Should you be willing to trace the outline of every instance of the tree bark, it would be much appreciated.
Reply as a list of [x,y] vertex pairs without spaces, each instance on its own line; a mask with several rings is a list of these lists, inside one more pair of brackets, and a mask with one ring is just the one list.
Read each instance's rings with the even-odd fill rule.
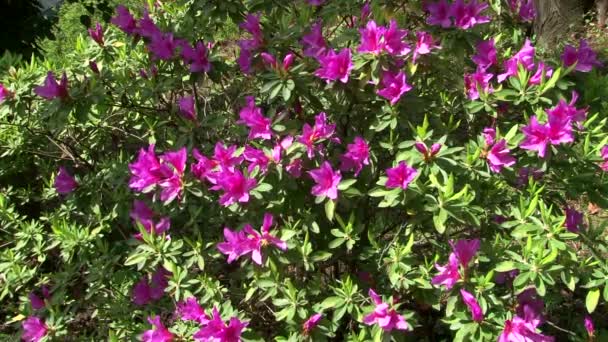
[[583,0],[534,0],[537,11],[537,15],[534,24],[534,31],[537,36],[538,44],[546,48],[555,47],[558,43],[563,41],[568,38],[571,33],[582,23],[585,1]]

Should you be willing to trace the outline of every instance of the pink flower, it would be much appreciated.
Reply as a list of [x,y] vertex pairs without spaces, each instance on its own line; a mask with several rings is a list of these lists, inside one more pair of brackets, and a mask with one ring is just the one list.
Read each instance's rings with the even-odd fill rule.
[[211,68],[211,64],[209,60],[209,52],[206,46],[202,41],[198,41],[194,48],[188,44],[182,44],[182,48],[181,55],[184,62],[185,63],[190,65],[190,70],[192,73],[203,72],[209,72]]
[[271,68],[278,71],[282,72],[286,72],[290,69],[293,62],[295,58],[295,54],[289,52],[284,58],[282,64],[279,64],[275,57],[269,53],[264,52],[260,54],[264,62]]
[[216,183],[215,177],[216,175],[215,168],[219,165],[216,161],[208,158],[200,153],[197,149],[193,149],[193,154],[197,162],[191,165],[190,169],[195,177],[202,181],[206,180],[214,184]]
[[89,67],[93,73],[98,74],[100,73],[100,71],[96,62],[94,61],[89,61]]
[[309,335],[312,330],[318,325],[323,316],[321,313],[316,313],[318,314],[314,314],[305,321],[302,326],[302,330],[304,335]]
[[519,65],[522,65],[525,70],[531,71],[534,66],[534,61],[535,49],[532,45],[529,39],[527,39],[522,47],[516,54],[506,61],[505,60],[504,66],[506,70],[505,73],[498,75],[498,82],[502,82],[508,77],[518,76]]
[[139,306],[146,305],[152,301],[157,300],[163,297],[165,289],[168,285],[168,281],[167,277],[172,274],[161,266],[152,275],[150,282],[147,274],[139,280],[134,286],[132,290],[132,299],[133,303]]
[[544,302],[538,294],[535,288],[528,288],[517,296],[518,304],[516,310],[516,314],[530,324],[534,327],[536,327],[543,323],[544,319],[542,313],[544,310]]
[[104,45],[104,34],[103,29],[100,23],[98,21],[95,26],[95,28],[89,28],[88,31],[90,37],[98,44],[103,47]]
[[163,324],[160,319],[160,316],[154,316],[148,317],[148,321],[153,327],[152,329],[144,332],[141,337],[143,342],[169,342],[173,340],[173,335]]
[[270,162],[270,158],[261,150],[252,147],[247,145],[243,153],[245,160],[249,162],[248,171],[250,174],[257,166],[262,174],[267,172],[268,166]]
[[259,265],[263,265],[263,259],[261,250],[263,246],[273,245],[283,251],[287,250],[287,246],[286,242],[270,234],[270,229],[273,225],[273,215],[265,212],[263,224],[261,228],[261,234],[255,231],[248,223],[242,230],[248,234],[248,241],[251,253],[251,257],[254,262]]
[[371,15],[370,1],[366,1],[362,7],[361,10],[360,18],[359,18],[361,22],[366,21]]
[[537,69],[535,73],[530,77],[529,82],[530,85],[540,85],[542,76],[544,72],[544,78],[545,80],[550,79],[553,73],[553,69],[549,67],[542,62],[537,63]]
[[229,206],[235,203],[247,203],[250,197],[249,193],[257,184],[256,180],[244,176],[242,172],[238,170],[231,171],[229,170],[224,170],[218,174],[216,180],[217,184],[210,189],[213,190],[223,190],[224,192],[220,198],[219,203],[224,206]]
[[412,167],[411,167],[402,160],[396,167],[390,168],[386,170],[387,178],[386,187],[391,188],[398,188],[407,189],[409,185],[414,179],[418,173],[418,171]]
[[154,151],[155,146],[152,144],[148,146],[148,150],[140,149],[137,160],[129,165],[129,168],[131,173],[131,177],[129,181],[129,187],[139,192],[145,193],[151,191],[158,182],[162,180],[161,164]]
[[215,342],[240,342],[242,332],[247,326],[249,322],[242,322],[236,317],[232,317],[227,326],[223,321],[218,310],[214,307],[211,320],[196,333],[193,336],[196,341]]
[[245,22],[241,23],[239,27],[249,32],[253,36],[253,40],[252,49],[259,48],[263,43],[263,34],[261,29],[260,20],[260,16],[252,14],[247,14]]
[[445,0],[440,0],[436,2],[431,2],[425,3],[424,9],[430,14],[426,21],[427,24],[440,26],[444,28],[448,28],[452,26],[452,22],[450,18],[450,4]]
[[431,283],[434,285],[445,285],[447,290],[451,289],[454,285],[460,278],[459,268],[458,263],[458,259],[455,253],[451,253],[449,256],[449,262],[445,266],[441,266],[435,263],[435,267],[440,273],[431,279]]
[[0,84],[0,103],[1,103],[6,99],[11,97],[12,95],[12,93],[2,84]]
[[341,180],[341,176],[340,171],[334,171],[331,166],[330,162],[324,161],[320,168],[308,171],[309,175],[312,177],[316,184],[312,189],[311,193],[316,196],[326,196],[330,199],[333,200],[337,199],[338,195],[338,185]]
[[249,239],[244,231],[238,231],[240,232],[233,231],[228,228],[224,228],[224,232],[223,230],[225,240],[224,242],[218,243],[217,247],[220,252],[228,256],[227,262],[230,263],[239,258],[239,257],[251,252],[251,244]]
[[465,74],[464,77],[465,89],[467,93],[467,97],[472,100],[480,99],[479,91],[481,91],[485,94],[493,93],[493,89],[490,84],[490,80],[495,76],[491,73],[486,73],[484,69],[479,66],[475,73],[471,74]]
[[286,170],[289,174],[295,178],[299,178],[301,176],[302,170],[302,160],[299,158],[295,159],[291,162],[291,163],[286,166]]
[[74,178],[64,167],[60,167],[57,176],[55,177],[54,186],[57,192],[62,195],[66,195],[74,191],[78,186],[78,184]]
[[515,164],[516,159],[510,155],[510,150],[506,146],[506,139],[502,139],[492,146],[488,153],[487,158],[488,163],[491,171],[496,173],[500,173],[503,167],[509,167]]
[[384,48],[385,42],[383,38],[385,30],[384,26],[379,28],[374,20],[370,20],[367,24],[365,28],[360,29],[361,43],[358,49],[358,52],[375,54],[376,55],[381,53]]
[[31,291],[28,296],[31,305],[33,310],[39,310],[45,307],[45,299],[49,299],[50,297],[50,292],[48,286],[45,284],[46,285],[42,285],[41,289],[42,297],[44,298],[41,298],[37,295],[35,291]]
[[509,4],[512,12],[519,14],[519,19],[525,22],[532,22],[536,15],[536,11],[534,5],[534,0],[509,0]]
[[161,33],[155,35],[151,38],[150,43],[147,45],[148,49],[152,54],[154,59],[167,60],[171,60],[174,56],[177,44],[172,33]]
[[388,71],[384,71],[381,81],[383,88],[377,90],[377,94],[389,100],[391,105],[395,105],[399,100],[403,94],[411,90],[413,87],[406,82],[406,74],[402,71],[396,74]]
[[414,144],[414,145],[417,150],[423,155],[424,160],[428,162],[429,161],[433,159],[437,153],[441,150],[442,146],[440,143],[435,143],[431,145],[430,151],[424,142],[419,142],[419,141]]
[[490,127],[485,127],[482,133],[482,134],[484,138],[486,145],[489,146],[493,145],[495,142],[496,135],[496,131],[494,128]]
[[397,313],[395,309],[389,307],[389,304],[383,302],[381,298],[377,295],[373,289],[369,289],[369,295],[372,299],[374,301],[375,307],[374,311],[363,318],[363,323],[370,325],[376,324],[385,331],[391,331],[395,329],[400,330],[408,330],[408,325],[403,316]]
[[528,150],[538,151],[540,157],[543,158],[545,157],[547,145],[549,142],[548,132],[548,128],[544,125],[539,124],[536,116],[531,116],[529,125],[522,128],[522,132],[524,133],[525,137],[524,141],[520,144],[520,148]]
[[251,73],[251,67],[253,58],[251,49],[249,44],[247,44],[247,41],[239,40],[238,44],[240,48],[240,53],[237,62],[239,66],[242,73],[247,74]]
[[304,123],[302,135],[298,139],[299,142],[306,146],[309,158],[313,158],[315,150],[314,144],[323,140],[327,139],[331,139],[335,132],[336,124],[328,124],[327,121],[326,113],[322,112],[315,116],[315,124],[312,128],[308,123]]
[[270,139],[272,134],[271,127],[271,120],[263,116],[261,107],[255,107],[255,100],[253,96],[246,97],[247,105],[241,109],[239,113],[240,119],[237,123],[243,124],[250,128],[249,139],[254,139],[258,138],[266,140]]
[[312,57],[316,58],[324,55],[328,47],[326,42],[323,37],[322,32],[322,26],[321,22],[317,22],[311,26],[311,30],[309,34],[303,36],[301,43],[304,48],[303,52],[305,56]]
[[535,181],[537,181],[541,179],[544,173],[540,170],[535,168],[524,167],[519,170],[518,175],[518,179],[517,183],[520,187],[528,184],[530,176]]
[[355,169],[355,176],[358,176],[364,165],[369,165],[369,146],[365,140],[361,136],[356,136],[353,143],[347,146],[347,152],[341,156],[341,165],[340,169],[344,171]]
[[183,321],[193,321],[203,325],[207,324],[209,321],[209,317],[205,313],[202,307],[200,306],[195,297],[190,297],[183,301],[177,303],[176,308],[176,315],[180,317]]
[[563,63],[566,67],[570,67],[576,63],[575,70],[582,72],[590,72],[594,66],[602,67],[602,63],[597,60],[597,56],[595,51],[589,47],[587,41],[583,39],[580,40],[578,51],[575,47],[567,44],[561,57]]
[[506,320],[503,331],[499,337],[498,342],[554,342],[554,337],[546,336],[536,332],[536,326],[526,321],[518,316],[516,316],[511,320]]
[[220,166],[220,170],[224,170],[233,171],[235,167],[241,163],[243,159],[243,157],[235,155],[237,148],[236,144],[228,147],[226,147],[222,142],[217,142],[214,148],[214,154],[213,159],[216,164]]
[[135,33],[151,40],[153,37],[160,36],[163,34],[162,32],[150,17],[147,9],[144,9],[142,18],[138,21],[137,26]]
[[31,342],[37,342],[41,340],[47,333],[48,328],[43,320],[34,316],[30,316],[22,323],[23,333],[21,337],[24,341]]
[[315,75],[326,80],[327,83],[334,81],[339,80],[343,83],[348,83],[349,75],[353,67],[350,49],[344,47],[337,55],[333,50],[329,50],[327,54],[317,57],[318,60],[321,65],[320,68],[315,71]]
[[111,23],[117,26],[124,32],[129,35],[135,33],[137,26],[136,22],[134,18],[127,8],[123,5],[118,5],[116,9],[117,15],[111,19]]
[[583,225],[583,217],[584,219],[583,213],[576,210],[576,209],[569,207],[565,207],[565,216],[566,216],[565,220],[564,225],[567,229],[569,231],[573,233],[579,233],[579,227]]
[[185,118],[189,120],[196,121],[196,118],[195,101],[193,96],[186,96],[179,98],[178,103],[180,112]]
[[411,52],[411,48],[408,44],[404,42],[404,38],[408,35],[408,31],[399,29],[398,24],[393,18],[390,22],[389,27],[385,29],[384,34],[384,49],[390,54],[394,56],[403,56]]
[[484,317],[483,312],[476,299],[472,294],[461,288],[460,292],[463,300],[468,307],[471,312],[472,316],[472,319],[477,322],[481,322],[482,321]]
[[481,41],[477,44],[476,48],[477,54],[472,57],[473,62],[480,68],[486,69],[492,65],[496,64],[497,60],[497,51],[495,47],[495,43],[493,38],[489,38],[491,39]]
[[183,186],[183,177],[185,169],[187,156],[187,151],[185,147],[177,151],[173,152],[166,152],[159,157],[162,163],[161,169],[165,178],[158,183],[162,190],[160,196],[160,200],[166,203],[170,202],[176,198],[180,199],[182,194]]
[[566,111],[557,110],[555,111],[548,111],[548,121],[547,125],[548,133],[548,138],[551,144],[558,145],[564,143],[569,143],[574,141],[574,137],[572,133],[571,118]]
[[431,34],[427,32],[422,31],[420,32],[416,32],[417,41],[413,56],[413,62],[415,63],[418,57],[418,56],[428,54],[434,49],[439,49],[441,46],[436,45],[434,40]]
[[480,239],[474,239],[470,240],[462,239],[464,240],[459,240],[455,243],[452,241],[449,242],[456,257],[462,267],[466,269],[469,265],[473,258],[477,253],[480,247]]
[[584,325],[586,330],[588,334],[588,336],[593,337],[595,334],[595,330],[593,321],[591,317],[592,316],[586,315],[584,321]]
[[477,3],[477,0],[473,0],[469,3],[466,3],[462,0],[457,0],[450,6],[450,15],[454,17],[455,24],[458,28],[465,29],[465,30],[477,25],[489,22],[491,18],[484,16],[480,16],[481,12],[488,8],[488,4],[484,2],[480,3]]
[[308,2],[309,4],[314,6],[318,6],[322,5],[325,1],[326,0],[308,0]]
[[608,172],[608,145],[604,145],[606,146],[603,146],[600,152],[601,156],[604,161],[601,165],[601,169],[607,172]]
[[[147,206],[145,202],[139,200],[135,200],[133,204],[133,208],[130,213],[130,216],[133,220],[134,224],[138,223],[142,225],[147,232],[151,234],[162,234],[166,232],[170,227],[170,219],[167,217],[161,217],[158,222],[154,222],[154,217],[156,214]],[[141,232],[135,235],[135,239],[141,239]]]
[[49,71],[45,80],[44,85],[39,86],[34,89],[35,94],[48,100],[51,100],[57,98],[64,100],[69,97],[68,88],[68,81],[67,76],[65,72],[63,72],[62,77],[60,83],[57,83],[52,72]]

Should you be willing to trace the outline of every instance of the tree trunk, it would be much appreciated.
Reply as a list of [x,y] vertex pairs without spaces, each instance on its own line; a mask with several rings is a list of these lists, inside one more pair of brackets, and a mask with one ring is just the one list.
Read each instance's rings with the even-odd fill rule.
[[537,15],[534,24],[534,31],[537,36],[538,44],[546,48],[556,47],[556,43],[561,42],[568,38],[573,31],[581,24],[583,17],[585,1],[581,0],[534,0],[537,11]]

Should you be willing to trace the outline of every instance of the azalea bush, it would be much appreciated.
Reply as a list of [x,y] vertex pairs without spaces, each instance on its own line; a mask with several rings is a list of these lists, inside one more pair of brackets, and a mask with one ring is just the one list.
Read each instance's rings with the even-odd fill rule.
[[608,207],[608,135],[606,103],[608,84],[601,59],[586,40],[542,50],[527,33],[535,14],[534,1],[410,1],[298,0],[290,1],[174,0],[118,5],[109,24],[93,23],[59,56],[16,64],[2,74],[0,92],[1,179],[0,206],[0,291],[3,339],[34,341],[271,341],[601,341],[608,338],[608,243],[603,209]]

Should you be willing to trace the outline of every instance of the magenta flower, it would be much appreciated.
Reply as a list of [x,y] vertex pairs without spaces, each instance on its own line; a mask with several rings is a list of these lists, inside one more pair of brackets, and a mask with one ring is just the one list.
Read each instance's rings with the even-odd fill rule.
[[144,9],[142,18],[137,22],[137,26],[135,33],[143,37],[150,39],[157,36],[161,36],[163,34],[162,32],[150,17],[147,9]]
[[531,323],[535,327],[536,327],[543,323],[544,319],[542,313],[544,310],[544,303],[541,297],[537,293],[535,288],[528,288],[517,296],[518,304],[516,309],[516,313],[518,316],[523,318],[526,322]]
[[164,296],[165,289],[168,285],[168,277],[172,274],[166,270],[161,266],[153,273],[150,281],[148,275],[143,276],[134,286],[132,290],[132,299],[133,303],[139,306],[143,306],[153,301],[158,300]]
[[47,333],[48,328],[43,320],[34,316],[30,316],[22,323],[23,333],[21,337],[24,341],[29,342],[37,342],[41,340]]
[[546,149],[549,142],[548,131],[548,127],[544,125],[539,124],[536,116],[531,116],[529,125],[522,128],[522,132],[524,133],[525,137],[524,141],[518,146],[523,149],[537,151],[540,157],[544,158],[546,153]]
[[272,54],[263,51],[260,55],[265,63],[271,68],[277,71],[283,72],[287,72],[290,68],[295,58],[295,54],[291,53],[287,54],[284,58],[281,65]]
[[250,163],[248,167],[248,172],[251,173],[257,166],[262,174],[267,172],[268,166],[270,162],[270,158],[261,150],[252,147],[248,145],[244,149],[243,155],[244,159]]
[[253,96],[246,97],[247,105],[241,109],[239,113],[240,119],[237,123],[243,124],[250,128],[249,139],[254,139],[259,138],[265,140],[269,140],[272,134],[271,127],[271,120],[263,116],[261,108],[255,106],[255,100]]
[[57,98],[64,100],[69,97],[68,88],[68,81],[67,76],[65,72],[63,72],[62,77],[60,83],[57,83],[52,72],[49,71],[45,80],[44,85],[38,86],[34,89],[35,94],[48,100],[51,100]]
[[185,96],[178,99],[178,103],[180,112],[185,118],[189,120],[196,121],[196,116],[197,118],[195,107],[195,100],[193,96]]
[[359,20],[362,22],[368,20],[371,15],[371,12],[370,1],[366,1],[362,7],[361,10],[361,12]]
[[322,5],[325,1],[326,0],[308,0],[308,2],[309,4],[314,6],[318,6]]
[[540,170],[535,168],[525,167],[524,167],[519,170],[518,175],[518,179],[517,183],[520,187],[528,184],[529,180],[530,176],[531,177],[536,181],[540,180],[544,173]]
[[309,34],[303,36],[301,43],[304,48],[303,52],[305,56],[317,58],[325,54],[325,52],[328,48],[327,44],[323,37],[322,32],[322,26],[321,22],[317,22],[311,26],[311,29]]
[[141,337],[143,342],[169,342],[173,340],[173,335],[163,324],[160,319],[160,316],[153,316],[148,318],[148,322],[153,326],[151,330],[148,330],[143,333]]
[[334,51],[330,49],[327,54],[317,57],[318,60],[321,65],[320,68],[315,71],[315,75],[326,80],[327,84],[333,81],[340,80],[343,84],[348,82],[350,72],[353,68],[350,49],[344,47],[337,55]]
[[376,324],[385,331],[400,330],[408,330],[408,325],[403,316],[397,313],[395,309],[390,308],[389,304],[383,302],[381,298],[377,295],[373,289],[369,289],[369,295],[372,299],[375,305],[374,311],[363,318],[363,323],[370,325]]
[[488,23],[490,20],[490,18],[486,16],[481,16],[481,12],[488,8],[488,4],[484,2],[480,3],[477,3],[477,0],[473,0],[467,4],[462,0],[457,0],[450,6],[450,15],[454,18],[455,26],[462,29],[468,29],[473,27],[479,24]]
[[414,145],[417,150],[423,155],[424,160],[428,162],[429,161],[433,159],[437,153],[441,150],[442,146],[440,143],[436,143],[432,144],[431,148],[429,150],[428,148],[424,142],[417,141]]
[[194,48],[188,44],[182,44],[182,48],[181,55],[184,62],[185,63],[190,65],[190,70],[192,73],[205,72],[209,72],[211,68],[211,64],[209,60],[209,52],[206,46],[202,41],[198,41]]
[[37,295],[35,291],[31,291],[28,296],[31,305],[33,310],[39,310],[45,307],[45,300],[50,298],[50,293],[49,289],[47,285],[42,285],[41,289],[42,297],[44,298],[41,298]]
[[286,170],[291,176],[295,178],[299,178],[301,176],[302,170],[302,160],[299,158],[295,159],[291,162],[291,163],[286,166]]
[[484,317],[483,312],[479,304],[474,296],[470,293],[463,289],[461,289],[460,292],[463,300],[471,312],[472,316],[472,319],[477,322],[481,322],[482,321]]
[[406,82],[406,77],[405,72],[401,71],[396,74],[388,71],[384,71],[381,81],[383,88],[377,90],[377,94],[389,100],[391,105],[395,105],[399,100],[403,94],[411,90],[413,87]]
[[166,203],[170,202],[176,198],[181,199],[183,187],[183,177],[185,169],[187,156],[187,151],[185,147],[177,151],[173,152],[166,152],[160,156],[160,159],[163,164],[161,168],[165,178],[158,183],[162,190],[160,196],[160,200]]
[[54,186],[57,192],[62,195],[66,195],[74,191],[78,186],[78,184],[74,178],[64,167],[60,167],[57,176],[55,177]]
[[450,4],[445,0],[439,0],[436,2],[425,2],[424,9],[430,14],[426,21],[427,24],[440,26],[444,28],[448,28],[452,26],[452,22],[450,16]]
[[195,177],[202,181],[207,180],[213,184],[217,183],[215,179],[216,174],[215,170],[218,165],[216,161],[208,158],[200,153],[197,149],[193,149],[193,154],[197,162],[191,165],[190,169]]
[[225,324],[222,319],[217,308],[214,307],[211,320],[196,333],[193,336],[196,341],[215,342],[240,342],[242,332],[247,326],[249,322],[242,322],[236,317],[232,317],[229,322],[229,324]]
[[231,171],[229,170],[224,170],[218,174],[216,180],[217,184],[210,189],[213,190],[223,190],[224,192],[219,199],[219,203],[224,206],[229,206],[235,203],[247,203],[250,197],[249,193],[257,184],[256,180],[244,176],[242,172],[238,170]]
[[176,303],[176,316],[180,317],[183,321],[193,321],[198,323],[202,325],[206,325],[209,321],[209,318],[204,311],[197,301],[196,297],[190,297],[183,301]]
[[341,165],[340,170],[345,171],[355,169],[355,176],[358,176],[364,165],[369,165],[369,145],[361,136],[356,136],[353,143],[347,146],[347,152],[341,156]]
[[600,166],[602,170],[608,172],[608,145],[604,145],[606,146],[603,146],[600,152],[601,156],[604,161]]
[[251,252],[252,248],[251,242],[244,231],[238,231],[240,232],[233,231],[228,228],[224,228],[224,242],[218,243],[217,247],[220,252],[228,256],[227,262],[230,263],[242,256]]
[[481,41],[477,44],[476,48],[477,54],[472,57],[473,62],[480,68],[486,69],[492,65],[496,64],[497,60],[497,51],[495,47],[495,43],[493,38],[489,38],[491,39]]
[[572,131],[571,119],[566,112],[558,110],[556,111],[548,111],[548,121],[547,125],[548,133],[548,138],[551,144],[558,145],[564,143],[569,143],[574,141],[574,137]]
[[318,325],[323,316],[321,313],[317,313],[315,314],[314,314],[305,321],[302,326],[302,331],[304,335],[309,335],[312,330]]
[[391,188],[398,188],[407,189],[409,185],[414,179],[418,173],[418,171],[412,167],[411,167],[402,160],[396,167],[390,168],[386,170],[387,178],[386,187]]
[[333,200],[337,199],[338,195],[338,186],[341,180],[341,175],[339,170],[334,171],[328,161],[324,161],[320,168],[308,171],[309,175],[312,177],[316,184],[312,189],[311,193],[316,196],[326,196],[330,199]]
[[495,76],[491,73],[486,73],[484,68],[478,67],[475,73],[471,74],[465,74],[464,77],[465,89],[467,93],[467,97],[472,100],[480,99],[480,91],[486,94],[492,93],[493,89],[490,84],[490,80]]
[[[154,218],[156,215],[146,204],[145,202],[139,200],[135,200],[133,204],[133,208],[130,213],[130,216],[133,220],[134,224],[140,223],[148,233],[161,235],[170,229],[170,219],[167,217],[161,217],[158,222],[154,222]],[[141,239],[141,233],[137,233],[135,236],[136,239]]]
[[553,73],[553,69],[542,62],[537,63],[537,69],[535,73],[530,77],[529,82],[530,85],[540,85],[543,73],[544,73],[544,78],[545,80],[550,79]]
[[409,31],[399,29],[398,25],[396,20],[392,19],[389,24],[389,27],[385,29],[384,34],[384,49],[390,54],[394,56],[402,56],[406,55],[411,52],[411,47],[404,41]]
[[449,242],[456,257],[462,267],[466,269],[469,265],[473,258],[477,253],[480,247],[480,239],[474,239],[470,240],[462,239],[464,240],[459,240],[455,243],[452,241]]
[[263,34],[261,29],[260,20],[260,16],[252,14],[247,14],[245,22],[241,23],[239,27],[249,32],[253,36],[253,40],[252,49],[259,48],[263,43]]
[[569,67],[576,63],[575,70],[582,72],[590,72],[594,66],[602,67],[602,63],[598,61],[596,53],[593,49],[590,48],[586,40],[582,39],[580,41],[578,50],[574,47],[567,44],[561,57],[564,66]]
[[569,231],[573,233],[579,233],[579,227],[583,225],[583,217],[584,219],[583,213],[576,210],[576,209],[569,207],[565,207],[565,220],[564,225],[567,229]]
[[500,173],[503,167],[509,167],[515,164],[516,159],[510,155],[510,150],[506,146],[506,139],[502,139],[492,146],[488,153],[487,158],[488,163],[491,171],[496,173]]
[[450,290],[460,278],[458,259],[455,253],[451,253],[449,256],[449,260],[447,264],[443,266],[435,263],[435,267],[439,272],[439,274],[432,278],[431,283],[434,285],[445,285],[446,289]]
[[104,34],[103,29],[100,23],[98,21],[95,26],[95,28],[89,28],[88,31],[90,37],[99,45],[103,47],[104,45]]
[[554,337],[546,336],[536,332],[536,326],[531,323],[526,321],[518,316],[516,316],[511,320],[506,320],[503,331],[499,337],[498,342],[554,342]]
[[161,164],[154,151],[155,146],[152,144],[148,146],[148,150],[140,149],[137,160],[129,165],[129,168],[131,172],[131,177],[129,181],[129,186],[130,188],[142,193],[150,192],[158,182],[162,180]]
[[251,73],[252,69],[251,65],[252,65],[253,58],[252,51],[249,44],[246,45],[247,41],[239,40],[238,44],[240,48],[240,53],[237,62],[239,66],[242,73],[247,74]]
[[526,39],[525,43],[519,51],[513,56],[504,63],[505,73],[499,74],[497,78],[498,82],[502,82],[508,77],[517,76],[518,72],[519,65],[522,65],[525,70],[531,71],[534,66],[534,61],[535,49],[532,45],[529,39]]
[[166,60],[170,60],[174,57],[175,51],[178,45],[174,38],[173,33],[161,33],[155,35],[151,38],[150,43],[147,45],[148,49],[152,54],[154,59]]
[[360,29],[361,41],[358,52],[375,54],[376,55],[381,53],[384,48],[385,43],[384,38],[384,33],[386,29],[381,26],[379,28],[374,20],[370,20],[364,28]]
[[309,159],[314,156],[315,148],[314,144],[323,140],[327,139],[331,139],[335,132],[336,124],[328,124],[327,121],[326,113],[322,112],[315,116],[315,124],[312,128],[308,123],[304,123],[302,135],[298,139],[299,142],[306,146]]
[[593,337],[595,334],[595,330],[593,321],[591,317],[592,316],[586,315],[584,321],[584,325],[586,330],[589,337]]
[[89,61],[89,67],[93,73],[98,74],[100,73],[100,71],[96,62],[94,61]]
[[12,93],[2,84],[0,84],[0,103],[1,103],[6,99],[11,97],[12,95]]
[[417,41],[413,56],[413,62],[415,63],[418,57],[418,56],[428,54],[434,49],[438,49],[441,47],[436,44],[431,34],[427,32],[422,31],[420,32],[416,32]]
[[270,229],[273,225],[273,216],[269,213],[265,213],[262,227],[261,228],[261,234],[254,230],[249,224],[245,225],[243,231],[248,234],[249,245],[251,254],[251,258],[256,264],[261,265],[263,264],[263,259],[261,249],[266,246],[273,245],[283,251],[287,250],[287,246],[286,242],[270,234]]
[[536,11],[534,5],[534,0],[509,0],[509,4],[512,12],[519,14],[519,19],[525,22],[532,22],[536,16]]
[[124,32],[129,35],[130,35],[136,32],[137,28],[136,20],[134,18],[127,8],[123,5],[118,5],[116,9],[117,15],[111,19],[111,23],[117,26]]
[[216,164],[219,165],[221,170],[233,171],[236,166],[241,164],[243,157],[235,155],[237,148],[236,144],[228,147],[226,147],[222,142],[217,142],[214,148],[214,154],[213,159]]

